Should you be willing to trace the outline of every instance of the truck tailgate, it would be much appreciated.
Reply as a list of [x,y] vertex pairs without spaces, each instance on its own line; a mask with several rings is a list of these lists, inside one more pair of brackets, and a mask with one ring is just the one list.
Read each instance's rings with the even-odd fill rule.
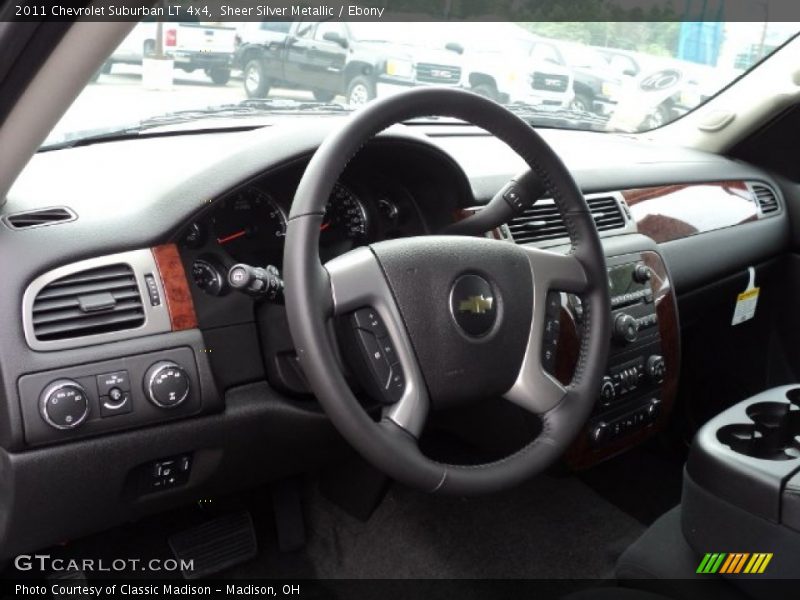
[[180,23],[175,28],[175,43],[171,49],[182,52],[225,53],[233,53],[235,48],[235,41],[236,31],[234,27],[212,24]]

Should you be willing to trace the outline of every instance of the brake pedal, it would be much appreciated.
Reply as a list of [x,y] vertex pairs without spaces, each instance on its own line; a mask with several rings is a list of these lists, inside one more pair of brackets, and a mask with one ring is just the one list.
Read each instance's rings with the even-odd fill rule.
[[203,578],[254,558],[257,554],[257,540],[250,512],[243,511],[222,516],[169,537],[169,545],[181,565],[183,577],[188,580]]

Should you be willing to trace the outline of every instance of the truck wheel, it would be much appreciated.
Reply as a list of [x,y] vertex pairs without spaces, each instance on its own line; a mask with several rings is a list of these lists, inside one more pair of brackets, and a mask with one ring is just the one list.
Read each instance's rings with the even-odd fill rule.
[[576,93],[571,103],[570,107],[572,110],[590,113],[594,112],[593,109],[593,103],[590,97],[583,93]]
[[496,89],[492,85],[488,84],[480,84],[471,88],[472,92],[495,101],[497,101],[499,96]]
[[314,90],[313,93],[314,97],[317,101],[326,103],[332,101],[335,96],[335,93],[322,90]]
[[218,67],[210,69],[208,74],[212,81],[216,85],[225,85],[229,82],[231,74],[230,69]]
[[243,83],[246,94],[248,98],[263,98],[268,95],[270,87],[269,80],[266,75],[264,65],[262,61],[258,59],[253,59],[248,61],[243,71]]
[[367,103],[376,97],[376,93],[375,84],[367,78],[362,76],[357,76],[351,80],[347,88],[346,99],[348,105],[355,106],[359,106]]

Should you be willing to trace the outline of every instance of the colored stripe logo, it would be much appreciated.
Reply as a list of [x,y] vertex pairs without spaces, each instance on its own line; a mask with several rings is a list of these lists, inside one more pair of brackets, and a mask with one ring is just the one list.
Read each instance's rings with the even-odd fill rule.
[[763,574],[772,558],[774,553],[706,553],[696,571],[699,574]]

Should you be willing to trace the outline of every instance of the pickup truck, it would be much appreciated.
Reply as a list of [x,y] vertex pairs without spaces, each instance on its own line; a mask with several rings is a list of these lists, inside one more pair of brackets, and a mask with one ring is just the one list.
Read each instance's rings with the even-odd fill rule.
[[570,108],[574,98],[572,71],[558,63],[557,56],[553,47],[548,40],[535,35],[513,23],[491,22],[487,23],[459,23],[457,31],[459,43],[464,47],[464,86],[474,92],[504,104],[519,103]]
[[[215,85],[226,85],[230,79],[232,59],[235,48],[236,29],[228,25],[213,23],[179,22],[165,22],[162,27],[162,43],[164,54],[174,60],[175,67],[187,72],[202,68]],[[116,49],[106,62],[101,72],[109,73],[114,63],[129,64],[141,64],[144,57],[153,54],[156,50],[157,24],[152,21],[143,21],[137,25]]]
[[278,87],[311,91],[319,102],[328,102],[338,95],[343,95],[349,105],[361,105],[377,97],[420,85],[440,85],[459,87],[462,76],[461,55],[463,48],[455,43],[430,43],[435,24],[407,23],[342,22],[320,21],[246,23],[239,31],[240,41],[233,64],[242,70],[245,91],[248,97],[266,97],[272,87]]

